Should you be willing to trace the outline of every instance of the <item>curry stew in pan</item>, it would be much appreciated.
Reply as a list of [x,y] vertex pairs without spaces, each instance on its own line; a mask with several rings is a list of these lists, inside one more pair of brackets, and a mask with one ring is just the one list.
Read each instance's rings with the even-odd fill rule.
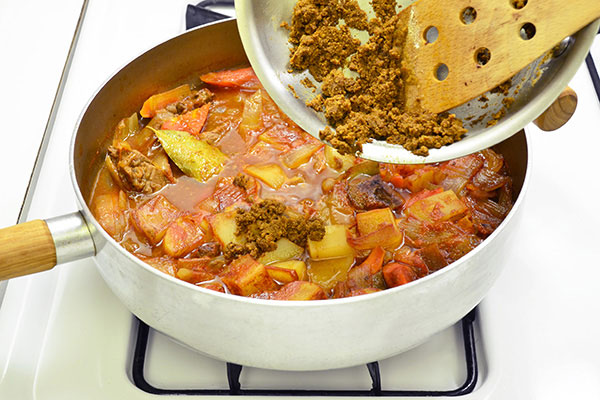
[[199,85],[185,84],[147,98],[140,111],[124,119],[117,125],[103,165],[98,173],[91,198],[91,210],[104,229],[129,252],[158,270],[194,285],[236,295],[279,300],[312,300],[362,295],[402,285],[439,270],[471,251],[501,223],[512,206],[511,179],[502,156],[489,149],[466,157],[434,165],[394,165],[380,164],[337,152],[306,133],[283,115],[261,86],[251,68],[202,74]]

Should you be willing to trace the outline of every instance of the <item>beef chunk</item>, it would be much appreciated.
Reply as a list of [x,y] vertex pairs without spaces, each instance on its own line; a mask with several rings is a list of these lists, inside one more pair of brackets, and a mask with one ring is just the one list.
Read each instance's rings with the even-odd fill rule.
[[209,242],[203,244],[198,247],[198,253],[200,257],[216,257],[221,254],[221,246],[219,243],[215,242]]
[[168,183],[169,181],[165,174],[145,156],[138,151],[130,148],[126,143],[117,147],[111,146],[108,149],[106,163],[110,172],[113,177],[122,188],[128,191],[134,191],[149,194],[156,192]]
[[166,108],[166,110],[172,113],[178,114],[182,114],[184,113],[200,107],[211,102],[214,98],[214,94],[208,89],[204,88],[199,90],[194,90],[191,95],[175,103],[170,104]]
[[348,183],[348,197],[351,203],[356,209],[363,210],[368,210],[387,207],[396,208],[401,206],[404,202],[402,198],[393,188],[389,183],[383,181],[380,175],[366,177],[363,175],[355,178]]

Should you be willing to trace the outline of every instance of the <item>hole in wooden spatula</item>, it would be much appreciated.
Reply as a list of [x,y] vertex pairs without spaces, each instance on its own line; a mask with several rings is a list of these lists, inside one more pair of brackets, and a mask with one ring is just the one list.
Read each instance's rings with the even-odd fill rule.
[[438,29],[434,26],[429,26],[424,32],[424,40],[428,43],[430,44],[435,42],[438,38],[438,33],[439,35]]
[[536,28],[534,24],[530,23],[526,23],[521,27],[520,31],[520,35],[523,40],[529,40],[533,38],[535,36],[536,32]]
[[462,23],[466,25],[468,25],[474,22],[477,16],[477,11],[472,7],[467,7],[461,12],[460,17]]
[[449,70],[446,64],[441,63],[436,66],[434,71],[436,79],[439,81],[443,81],[444,80],[448,77],[449,71]]
[[528,0],[511,0],[511,5],[516,9],[521,9],[525,7],[526,4],[527,6]]
[[491,58],[491,54],[490,50],[484,47],[483,47],[476,50],[475,55],[475,60],[478,66],[483,66],[487,64],[490,60]]

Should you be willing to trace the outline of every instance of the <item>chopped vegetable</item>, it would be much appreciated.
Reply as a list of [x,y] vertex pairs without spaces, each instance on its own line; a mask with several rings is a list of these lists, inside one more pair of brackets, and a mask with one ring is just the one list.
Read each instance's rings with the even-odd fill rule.
[[118,123],[113,140],[113,147],[120,143],[126,140],[137,133],[140,128],[137,113],[133,113],[129,118],[125,118]]
[[348,243],[354,248],[358,250],[365,250],[372,249],[378,246],[391,250],[396,248],[402,244],[403,238],[403,234],[399,229],[395,222],[395,223],[379,225],[376,230],[364,235],[354,238],[348,238]]
[[238,131],[240,135],[244,140],[248,141],[251,133],[260,129],[262,125],[262,94],[261,90],[257,90],[256,92],[245,100],[241,121],[238,127]]
[[392,263],[383,267],[383,277],[388,287],[394,287],[406,284],[413,281],[417,279],[417,275],[410,265],[399,263]]
[[162,125],[161,129],[163,130],[184,131],[189,133],[194,136],[198,136],[203,128],[208,116],[210,105],[206,104],[201,107],[194,109],[172,119],[165,121]]
[[226,212],[215,214],[209,217],[210,224],[215,235],[223,247],[227,246],[229,243],[242,244],[244,243],[244,238],[236,235],[235,234],[237,228],[235,220],[235,212],[231,211],[230,212]]
[[273,294],[272,299],[277,300],[301,301],[314,300],[322,300],[327,298],[326,294],[320,286],[316,284],[304,281],[296,281],[287,284],[281,289]]
[[298,276],[295,270],[286,269],[273,266],[266,266],[267,271],[270,277],[276,281],[280,283],[287,283],[298,280]]
[[388,287],[394,287],[402,285],[408,283],[417,279],[417,275],[411,266],[406,264],[400,263],[390,263],[383,267],[383,275],[386,283]]
[[189,85],[185,84],[165,92],[160,93],[152,96],[145,101],[140,111],[140,115],[144,118],[150,118],[155,116],[157,111],[163,109],[168,105],[191,95],[191,90]]
[[93,213],[100,224],[111,236],[117,240],[121,240],[128,225],[127,218],[123,212],[128,208],[128,200],[122,198],[124,194],[121,190],[120,192],[113,192],[97,196],[92,209]]
[[360,235],[365,235],[369,234],[378,230],[381,225],[395,225],[395,219],[390,209],[388,208],[382,208],[365,212],[357,213],[356,218],[358,228]]
[[359,265],[353,267],[348,273],[348,277],[343,288],[337,287],[338,291],[343,290],[348,291],[371,288],[385,288],[382,275],[381,273],[385,252],[381,247],[375,247],[364,262]]
[[327,290],[331,290],[338,282],[346,280],[348,272],[354,262],[354,256],[348,256],[344,257],[322,260],[310,260],[307,270],[310,281],[318,284]]
[[343,225],[329,225],[325,227],[325,235],[321,241],[308,240],[309,253],[312,259],[319,260],[352,256],[354,256],[354,251],[347,242],[347,228]]
[[262,181],[272,188],[274,189],[278,189],[287,181],[287,177],[281,167],[276,164],[266,164],[262,165],[249,165],[244,168],[244,172]]
[[226,269],[221,279],[228,288],[231,293],[244,296],[248,296],[252,294],[278,289],[278,285],[275,282],[269,275],[265,266],[255,260],[250,255],[245,255],[233,261]]
[[233,70],[226,70],[215,72],[210,72],[199,77],[204,82],[211,85],[225,87],[245,87],[249,88],[258,86],[258,80],[251,67]]
[[335,170],[340,172],[344,172],[354,165],[356,158],[352,154],[341,155],[337,150],[330,146],[325,146],[324,152],[326,161],[329,167]]
[[143,233],[149,239],[151,243],[156,244],[162,239],[168,226],[182,213],[162,195],[159,194],[132,212],[132,219],[137,229]]
[[205,229],[203,229],[202,224],[206,214],[193,214],[180,217],[170,224],[165,233],[162,245],[165,253],[173,257],[180,257],[189,253],[202,243],[206,235]]
[[319,149],[323,147],[323,143],[310,141],[302,145],[290,150],[283,155],[282,159],[282,163],[287,167],[291,169],[295,169],[309,161],[314,153],[316,153]]
[[463,216],[467,210],[467,208],[463,202],[459,199],[453,191],[449,190],[436,194],[423,199],[416,202],[406,209],[406,214],[421,220],[430,222],[439,221],[453,220]]
[[299,280],[307,280],[307,267],[305,261],[295,260],[289,260],[287,261],[283,261],[271,264],[271,266],[289,270],[295,271]]
[[304,249],[301,247],[295,244],[286,238],[280,238],[276,243],[277,246],[275,250],[265,253],[257,260],[266,265],[278,262],[289,260],[293,258],[297,257],[304,253]]
[[201,182],[205,181],[222,170],[227,158],[218,148],[210,145],[204,141],[198,139],[186,132],[161,130],[153,130],[160,141],[165,151],[170,158],[185,174],[194,178]]

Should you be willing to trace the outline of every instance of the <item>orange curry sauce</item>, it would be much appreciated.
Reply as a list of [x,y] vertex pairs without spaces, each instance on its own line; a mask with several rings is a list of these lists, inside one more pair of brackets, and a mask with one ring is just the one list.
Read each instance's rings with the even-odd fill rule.
[[[185,85],[150,97],[139,113],[125,119],[117,126],[105,163],[98,172],[90,203],[93,214],[108,233],[128,251],[159,270],[195,285],[237,295],[286,300],[310,300],[366,294],[407,283],[447,266],[474,248],[499,225],[512,206],[511,180],[502,156],[490,150],[436,165],[385,165],[338,153],[303,131],[278,110],[249,68],[205,74],[199,87]],[[255,257],[244,255],[234,260],[226,259],[222,251],[230,242],[244,243],[244,233],[235,234],[236,208],[247,209],[265,199],[274,199],[286,204],[289,214],[321,219],[325,225],[325,238],[302,247],[282,237],[275,250]],[[194,149],[200,140],[203,146],[202,161],[175,152],[171,146]],[[186,132],[173,141],[173,132]],[[240,186],[236,177],[246,183]]]

